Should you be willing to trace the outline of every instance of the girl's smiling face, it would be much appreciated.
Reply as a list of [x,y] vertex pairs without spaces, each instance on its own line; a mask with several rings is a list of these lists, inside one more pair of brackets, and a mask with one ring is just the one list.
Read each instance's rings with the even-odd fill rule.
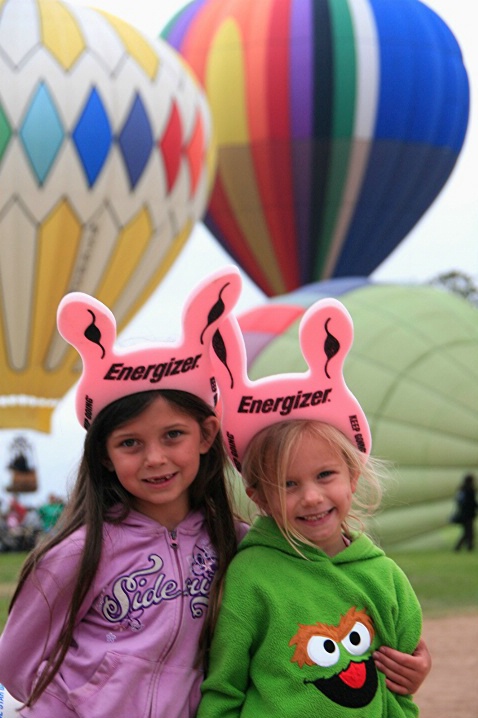
[[114,471],[121,485],[135,498],[134,505],[137,510],[172,530],[189,513],[189,488],[198,473],[200,456],[209,450],[219,429],[219,420],[214,416],[208,417],[201,425],[191,416],[160,396],[139,415],[116,428],[108,437],[106,443],[107,458],[104,463],[110,471]]
[[[340,451],[336,450],[324,439],[306,433],[299,438],[292,454],[286,477],[285,487],[274,492],[269,499],[269,510],[280,526],[293,528],[306,539],[331,556],[344,549],[342,524],[350,512],[353,494],[356,488],[358,477],[352,477],[348,466]],[[283,491],[285,517],[281,506],[279,491]]]

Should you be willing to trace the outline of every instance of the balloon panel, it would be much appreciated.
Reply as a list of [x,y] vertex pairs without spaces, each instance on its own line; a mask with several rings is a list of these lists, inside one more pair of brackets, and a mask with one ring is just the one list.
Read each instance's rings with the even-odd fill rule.
[[[447,523],[449,512],[431,510],[434,503],[451,500],[464,473],[471,470],[478,474],[478,334],[478,310],[461,297],[432,287],[373,284],[370,280],[350,284],[352,290],[344,292],[344,282],[338,279],[327,282],[327,294],[339,298],[350,312],[354,322],[355,337],[353,346],[345,362],[344,373],[348,385],[359,400],[368,418],[372,433],[372,454],[390,461],[396,467],[397,481],[392,480],[384,496],[384,516],[391,510],[402,512],[405,520],[411,507],[422,507],[426,516],[429,508],[434,518],[431,522],[435,528]],[[239,320],[244,334],[248,356],[248,370],[251,380],[278,372],[306,370],[306,365],[298,347],[298,327],[300,318],[308,306],[325,295],[318,283],[269,302],[240,316]],[[286,306],[285,317],[291,319],[281,327],[277,319],[281,312],[281,301]],[[338,283],[338,293],[333,292],[334,281]],[[299,313],[294,315],[291,308],[295,305]],[[258,351],[258,336],[263,342]],[[412,522],[414,531],[422,531]],[[268,331],[276,325],[277,331]]]
[[454,503],[449,500],[442,501],[423,503],[411,506],[406,509],[389,509],[380,514],[370,523],[370,527],[380,538],[381,544],[386,547],[417,537],[423,536],[447,524]]
[[218,143],[218,172],[205,220],[209,229],[250,276],[268,295],[281,295],[305,284],[331,277],[368,276],[404,238],[437,196],[453,168],[465,138],[469,109],[469,85],[459,46],[449,28],[427,5],[414,0],[195,0],[178,13],[161,34],[187,59],[205,89],[210,102]]
[[52,408],[78,377],[78,355],[57,335],[56,310],[62,296],[71,291],[86,291],[112,308],[121,330],[154,290],[183,247],[195,222],[204,213],[213,177],[215,155],[209,106],[202,90],[178,54],[163,40],[150,40],[124,21],[101,11],[64,4],[57,0],[5,0],[0,9],[0,202],[0,422],[0,427],[27,427],[48,431]]

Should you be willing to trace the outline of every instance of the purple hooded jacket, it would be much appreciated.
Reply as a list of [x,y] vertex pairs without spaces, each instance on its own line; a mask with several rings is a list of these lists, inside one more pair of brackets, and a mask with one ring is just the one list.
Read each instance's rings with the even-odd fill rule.
[[[81,607],[72,643],[54,680],[31,708],[23,708],[20,714],[32,718],[159,718],[193,718],[199,702],[202,671],[194,666],[199,637],[208,603],[209,590],[216,566],[216,558],[201,513],[192,513],[172,532],[148,517],[133,510],[121,525],[105,524],[102,558],[97,574]],[[0,638],[0,681],[17,700],[25,701],[30,693],[38,672],[56,641],[63,625],[84,540],[84,529],[80,529],[50,551],[22,589]],[[237,531],[240,540],[248,527],[238,524]]]

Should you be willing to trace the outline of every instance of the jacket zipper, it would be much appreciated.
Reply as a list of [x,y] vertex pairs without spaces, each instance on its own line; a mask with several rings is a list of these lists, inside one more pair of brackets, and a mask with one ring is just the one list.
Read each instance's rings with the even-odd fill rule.
[[[174,634],[167,650],[164,654],[163,657],[156,670],[156,676],[154,680],[154,685],[156,684],[165,662],[168,656],[175,644],[181,628],[182,622],[184,596],[182,592],[180,599],[181,605],[179,621]],[[173,551],[178,575],[178,584],[183,590],[183,575],[180,558],[178,554],[179,544],[177,540],[177,532],[175,528],[169,532],[170,542],[170,547]],[[157,708],[154,700],[150,705],[149,710],[156,710]],[[154,688],[151,695],[155,695]],[[150,711],[149,715],[152,715]]]
[[[169,533],[171,541],[170,543],[175,559],[178,576],[178,583],[183,592],[184,587],[183,575],[179,551],[179,544],[177,538],[177,530],[173,528]],[[174,636],[167,651],[166,656],[170,653],[175,643],[181,627],[182,621],[184,595],[182,592],[180,600],[181,604],[180,619]]]

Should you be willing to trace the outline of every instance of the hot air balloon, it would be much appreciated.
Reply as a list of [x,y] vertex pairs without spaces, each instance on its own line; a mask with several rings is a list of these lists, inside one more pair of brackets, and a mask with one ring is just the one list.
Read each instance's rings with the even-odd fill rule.
[[14,438],[9,448],[10,456],[9,462],[7,467],[11,475],[11,484],[5,489],[12,493],[26,493],[35,492],[38,487],[36,464],[34,460],[33,447],[25,436],[19,435]]
[[253,379],[278,372],[303,371],[307,367],[298,346],[298,324],[307,307],[321,297],[335,296],[347,307],[354,321],[355,340],[345,363],[344,372],[347,384],[359,400],[369,420],[372,436],[372,453],[391,462],[395,476],[385,492],[382,513],[375,519],[374,528],[385,546],[426,536],[446,525],[452,510],[456,487],[466,472],[478,472],[478,309],[460,296],[430,286],[379,284],[365,278],[338,279],[312,284],[243,313],[239,320],[246,342],[249,376]]
[[148,39],[126,22],[106,13],[53,0],[3,0],[0,9],[0,427],[20,427],[49,431],[52,408],[78,377],[77,355],[56,332],[56,311],[63,294],[78,290],[94,295],[113,309],[122,329],[156,287],[181,250],[195,222],[204,213],[214,172],[215,151],[211,138],[211,117],[205,94],[182,59],[165,41]]
[[278,296],[308,283],[332,277],[368,276],[404,238],[437,196],[453,169],[465,137],[469,108],[469,85],[460,49],[450,29],[429,7],[415,0],[194,0],[173,18],[161,33],[188,61],[206,90],[214,119],[218,145],[218,173],[205,221],[211,232],[266,294]]

